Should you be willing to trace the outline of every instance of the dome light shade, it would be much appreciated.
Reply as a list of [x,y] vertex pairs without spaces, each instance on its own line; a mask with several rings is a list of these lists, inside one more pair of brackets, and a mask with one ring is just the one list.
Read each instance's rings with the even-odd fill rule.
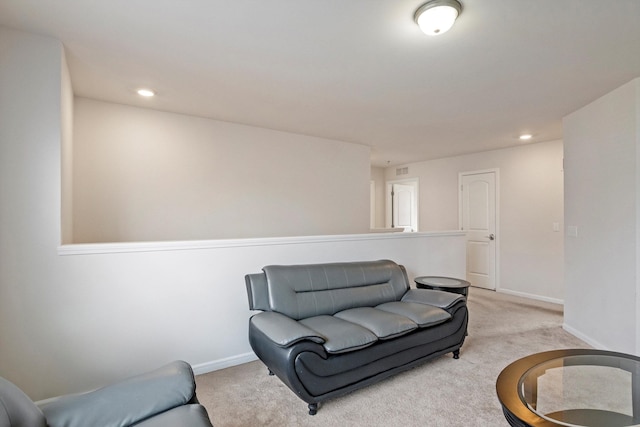
[[416,22],[424,33],[428,35],[439,35],[444,33],[450,29],[461,12],[463,6],[456,0],[433,0],[421,6],[416,12],[414,18]]

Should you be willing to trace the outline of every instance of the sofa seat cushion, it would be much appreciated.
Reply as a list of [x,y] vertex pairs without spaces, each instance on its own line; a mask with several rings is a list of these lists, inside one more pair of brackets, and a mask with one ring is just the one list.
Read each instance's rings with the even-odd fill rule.
[[380,304],[375,308],[385,311],[407,317],[417,324],[422,328],[439,324],[451,319],[452,315],[440,308],[434,306],[410,302],[403,302],[391,302]]
[[328,315],[321,315],[300,320],[299,322],[318,333],[325,338],[324,347],[327,352],[334,354],[347,352],[367,347],[377,341],[376,335],[371,331],[356,324]]
[[188,405],[180,406],[153,417],[134,425],[134,427],[174,427],[178,426],[183,427],[211,427],[211,423],[205,408],[199,404],[192,404]]
[[465,297],[463,295],[439,290],[423,289],[411,289],[402,297],[402,301],[407,302],[411,302],[430,305],[445,309],[449,308],[461,301],[465,301]]
[[371,307],[359,307],[338,312],[334,316],[339,318],[361,326],[371,331],[376,335],[378,339],[389,339],[403,335],[418,328],[418,325],[407,317]]

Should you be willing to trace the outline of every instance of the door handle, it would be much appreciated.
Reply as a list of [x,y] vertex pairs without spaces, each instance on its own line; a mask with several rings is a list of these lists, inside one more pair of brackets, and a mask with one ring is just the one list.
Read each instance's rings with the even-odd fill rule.
[[493,233],[491,234],[488,236],[486,237],[490,238],[488,239],[492,241],[495,240],[495,236]]

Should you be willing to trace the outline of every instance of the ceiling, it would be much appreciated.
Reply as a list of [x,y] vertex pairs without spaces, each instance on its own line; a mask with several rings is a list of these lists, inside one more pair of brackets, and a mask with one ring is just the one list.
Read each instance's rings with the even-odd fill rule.
[[[372,147],[372,165],[394,165],[518,145],[520,132],[533,133],[532,143],[562,138],[561,118],[640,75],[640,0],[462,0],[463,12],[450,32],[433,38],[423,34],[412,19],[422,0],[113,0],[107,1],[65,0],[0,0],[0,25],[58,38],[64,45],[75,95],[362,144]],[[153,88],[158,96],[142,100],[134,91],[142,86]]]

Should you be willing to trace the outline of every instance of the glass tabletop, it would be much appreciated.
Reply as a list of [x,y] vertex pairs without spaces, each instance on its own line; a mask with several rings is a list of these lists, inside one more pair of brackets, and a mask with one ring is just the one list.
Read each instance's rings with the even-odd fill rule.
[[469,283],[463,280],[449,277],[431,276],[424,276],[415,278],[415,281],[419,283],[433,286],[448,287],[468,287]]
[[519,397],[528,408],[539,416],[558,425],[565,426],[597,426],[616,427],[640,425],[640,362],[633,359],[610,355],[573,355],[548,360],[533,366],[522,375],[518,387]]

